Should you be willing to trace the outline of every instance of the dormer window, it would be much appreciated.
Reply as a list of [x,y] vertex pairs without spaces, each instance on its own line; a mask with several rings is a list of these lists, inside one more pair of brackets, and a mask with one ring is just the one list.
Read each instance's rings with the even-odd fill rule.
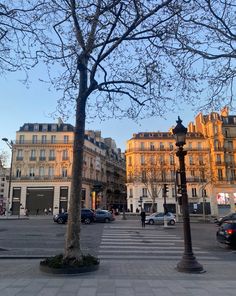
[[34,124],[34,131],[39,131],[39,124]]

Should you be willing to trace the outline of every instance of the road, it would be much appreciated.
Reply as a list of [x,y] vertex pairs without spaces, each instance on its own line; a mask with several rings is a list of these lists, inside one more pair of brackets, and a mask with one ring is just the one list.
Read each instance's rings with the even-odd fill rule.
[[[122,220],[118,219],[111,223],[95,223],[88,225],[82,224],[81,231],[81,247],[83,251],[96,255],[103,260],[151,260],[155,259],[160,260],[177,260],[182,256],[184,243],[183,238],[183,226],[180,222],[175,226],[164,229],[163,226],[155,225],[147,225],[145,229],[141,228],[140,221],[136,220]],[[53,222],[51,217],[33,217],[28,220],[0,220],[0,257],[3,258],[9,256],[23,256],[27,255],[44,257],[62,253],[65,239],[66,225],[60,225]],[[198,261],[202,263],[206,260],[214,261],[225,260],[234,261],[236,258],[236,251],[218,245],[215,239],[216,225],[208,223],[191,223],[193,251]]]

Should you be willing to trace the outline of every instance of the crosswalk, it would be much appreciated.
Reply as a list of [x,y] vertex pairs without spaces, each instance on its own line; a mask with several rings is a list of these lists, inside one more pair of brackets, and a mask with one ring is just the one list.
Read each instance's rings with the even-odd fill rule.
[[[157,228],[142,229],[137,227],[123,226],[123,227],[107,225],[104,228],[98,255],[99,258],[103,260],[152,260],[156,259],[161,260],[179,260],[182,256],[184,249],[184,243],[183,239],[172,231],[171,232],[161,227]],[[194,253],[199,260],[217,260],[220,259],[209,252],[196,247],[194,249]]]

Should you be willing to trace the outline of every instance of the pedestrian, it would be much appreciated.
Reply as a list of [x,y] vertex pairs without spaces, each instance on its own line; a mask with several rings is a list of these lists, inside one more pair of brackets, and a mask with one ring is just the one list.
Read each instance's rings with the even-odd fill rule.
[[144,209],[142,209],[140,214],[141,218],[142,228],[145,228],[145,225],[146,213]]
[[52,210],[50,206],[48,211],[49,215],[53,214],[52,213]]
[[47,215],[48,213],[47,208],[44,209],[44,214]]
[[61,209],[61,213],[64,213],[65,211],[63,207]]
[[36,213],[37,216],[39,213],[39,208],[37,208]]

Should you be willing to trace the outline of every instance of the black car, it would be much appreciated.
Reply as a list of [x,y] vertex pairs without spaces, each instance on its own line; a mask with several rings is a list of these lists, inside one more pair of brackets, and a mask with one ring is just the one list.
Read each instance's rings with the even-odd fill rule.
[[[86,208],[82,208],[84,209],[81,209],[81,222],[85,223],[86,224],[90,224],[90,223],[95,221],[96,220],[94,212],[91,210]],[[53,221],[58,223],[59,224],[65,224],[68,220],[68,213],[66,212],[64,213],[62,213],[54,215],[53,220]]]
[[216,219],[216,224],[218,224],[220,226],[223,222],[231,220],[236,220],[236,213],[232,213],[230,214],[220,218],[217,220]]
[[230,220],[222,223],[218,230],[216,234],[217,241],[221,243],[226,244],[230,246],[235,248],[236,246],[236,220]]

